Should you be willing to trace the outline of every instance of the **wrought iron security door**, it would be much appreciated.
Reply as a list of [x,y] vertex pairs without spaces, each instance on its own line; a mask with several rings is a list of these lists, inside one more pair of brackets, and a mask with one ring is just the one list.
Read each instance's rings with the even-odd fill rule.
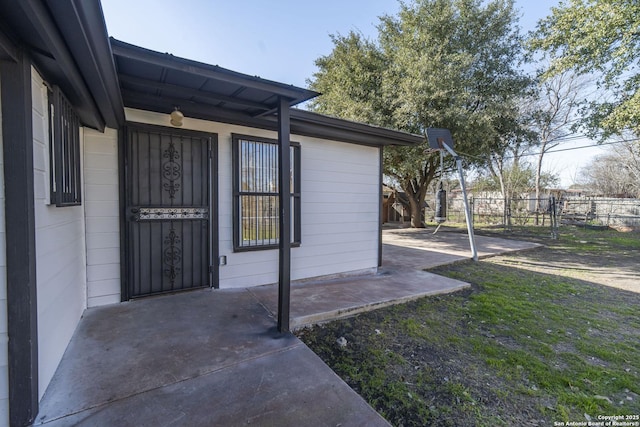
[[211,159],[211,137],[207,135],[156,127],[128,127],[126,134],[125,160],[126,170],[126,230],[128,250],[127,257],[127,294],[124,299],[211,286],[212,282],[211,265]]

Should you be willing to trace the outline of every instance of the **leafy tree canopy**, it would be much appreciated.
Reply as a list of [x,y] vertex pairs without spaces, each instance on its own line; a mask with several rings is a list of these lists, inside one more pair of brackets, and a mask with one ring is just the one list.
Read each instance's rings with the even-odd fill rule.
[[597,84],[602,98],[590,103],[590,114],[586,123],[592,132],[601,131],[604,137],[630,130],[640,136],[640,76],[638,69],[640,54],[640,3],[636,0],[569,0],[552,9],[552,14],[540,22],[530,41],[531,48],[549,53],[552,60],[548,77],[571,69],[580,74],[593,74],[599,77]]
[[[505,134],[512,136],[522,133],[517,100],[530,85],[530,80],[521,73],[518,67],[522,52],[513,0],[495,0],[488,2],[476,0],[416,0],[410,3],[402,3],[398,15],[381,17],[376,42],[352,32],[345,36],[333,36],[334,50],[316,61],[318,69],[309,83],[311,88],[322,93],[310,107],[318,112],[425,135],[427,128],[436,127],[451,129],[458,152],[478,155],[506,142]],[[428,184],[439,174],[438,155],[429,152],[427,143],[412,147],[392,147],[384,151],[384,172],[394,178],[408,195],[412,205],[412,217],[420,213],[416,210],[422,205]],[[422,221],[413,217],[412,224],[419,227]]]

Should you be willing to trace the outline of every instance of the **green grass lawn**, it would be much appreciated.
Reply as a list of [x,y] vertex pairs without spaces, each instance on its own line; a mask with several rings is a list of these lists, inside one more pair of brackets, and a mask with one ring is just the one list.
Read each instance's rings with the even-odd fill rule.
[[[527,252],[511,256],[509,265],[489,259],[476,263],[464,262],[431,271],[470,283],[473,289],[453,294],[428,298],[376,311],[300,332],[300,337],[338,374],[394,425],[553,425],[558,422],[598,420],[599,415],[640,415],[640,294],[600,285],[584,280],[520,269],[514,261],[527,259]],[[550,247],[533,251],[553,259],[556,255],[570,253],[579,261],[581,252],[596,251],[604,256],[635,253],[639,262],[640,237],[636,234],[576,229],[564,235]],[[334,341],[341,336],[349,343],[342,350]]]

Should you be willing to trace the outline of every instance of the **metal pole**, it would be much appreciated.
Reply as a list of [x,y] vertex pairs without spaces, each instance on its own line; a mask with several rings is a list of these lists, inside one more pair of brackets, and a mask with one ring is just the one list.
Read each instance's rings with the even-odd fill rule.
[[290,332],[290,291],[291,269],[291,224],[290,169],[290,118],[289,103],[286,98],[279,98],[278,103],[278,168],[279,210],[279,269],[277,326],[279,332]]
[[455,158],[459,174],[459,179],[461,187],[463,194],[463,200],[465,213],[465,217],[467,226],[472,258],[474,261],[478,261],[478,255],[474,235],[473,226],[469,209],[463,171],[461,158],[456,154],[454,150],[450,148],[447,144],[443,142],[442,146]]
[[550,199],[550,213],[552,228],[552,239],[558,239],[558,227],[557,216],[556,201],[555,196],[551,196]]

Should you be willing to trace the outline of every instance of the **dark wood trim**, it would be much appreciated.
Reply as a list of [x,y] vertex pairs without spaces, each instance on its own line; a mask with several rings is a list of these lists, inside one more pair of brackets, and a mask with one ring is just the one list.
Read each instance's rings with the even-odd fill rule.
[[232,199],[232,228],[233,236],[232,240],[233,244],[233,250],[235,253],[240,245],[239,242],[240,226],[239,221],[240,215],[238,199],[236,192],[240,187],[239,168],[239,144],[236,135],[232,134],[231,148],[232,154],[232,192],[233,190]]
[[38,411],[38,354],[36,256],[34,196],[32,103],[31,76],[31,62],[25,52],[17,51],[17,62],[0,61],[0,78],[2,102],[2,129],[4,164],[7,285],[8,354],[9,388],[9,417],[11,426],[24,426],[32,423]]
[[218,289],[219,285],[220,268],[219,261],[219,201],[218,196],[219,192],[218,175],[218,135],[214,134],[210,136],[210,174],[211,178],[210,199],[210,205],[212,214],[210,218],[210,238],[212,275],[211,280],[212,280],[211,287]]
[[[276,139],[240,134],[232,133],[232,178],[233,204],[232,208],[233,228],[233,252],[248,252],[275,249],[279,249],[279,243],[248,246],[242,246],[240,243],[240,223],[239,198],[244,195],[271,196],[279,196],[278,192],[246,192],[240,191],[239,173],[240,163],[240,140],[278,145],[278,140]],[[294,233],[291,248],[301,247],[301,153],[301,143],[290,141],[290,147],[298,148],[294,152],[294,161],[297,166],[294,179],[294,187],[289,198],[293,197],[296,210],[294,217]]]
[[128,167],[125,154],[126,146],[126,141],[128,133],[128,126],[122,126],[118,133],[118,166],[119,188],[119,215],[120,237],[120,267],[121,289],[121,301],[127,301],[130,299],[129,292],[129,286],[127,278],[128,266],[127,236],[126,231],[127,222],[126,219],[126,187]]
[[[263,245],[249,246],[234,248],[233,252],[236,253],[251,252],[255,252],[269,250],[275,250],[279,249],[279,244],[272,244],[268,245]],[[291,243],[291,248],[297,248],[302,246],[300,242],[296,243]]]
[[379,199],[378,240],[378,267],[382,267],[383,255],[382,229],[383,219],[383,167],[383,152],[384,148],[380,147],[379,150]]
[[16,46],[10,38],[5,34],[0,25],[0,60],[9,60],[14,62],[18,62],[18,50]]
[[[294,177],[293,182],[294,186],[292,194],[294,195],[293,199],[294,207],[294,232],[293,239],[295,243],[290,246],[295,247],[300,246],[302,239],[302,173],[301,148],[294,150]],[[297,145],[299,148],[300,144],[291,142],[291,146]]]
[[300,128],[306,131],[320,131],[324,128],[327,134],[335,133],[340,138],[348,137],[353,143],[372,146],[399,145],[415,145],[424,141],[424,136],[401,131],[338,118],[296,108],[291,110],[292,128],[292,133],[297,134],[296,129]]
[[280,96],[278,102],[278,152],[279,168],[278,172],[279,202],[280,207],[279,224],[280,233],[279,240],[279,265],[278,298],[278,332],[286,332],[290,331],[290,292],[291,270],[291,237],[290,164],[290,117],[289,100]]

